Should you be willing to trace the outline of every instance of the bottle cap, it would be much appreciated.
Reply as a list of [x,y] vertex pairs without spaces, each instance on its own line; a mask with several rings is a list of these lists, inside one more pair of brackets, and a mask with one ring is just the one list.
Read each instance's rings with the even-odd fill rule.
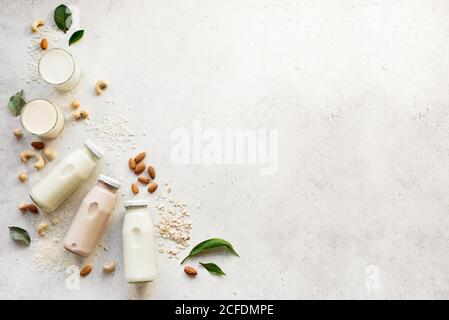
[[103,148],[99,145],[90,140],[86,140],[85,142],[85,146],[98,158],[100,159],[103,157],[104,153],[104,152]]
[[148,201],[144,200],[128,200],[128,201],[124,203],[125,208],[132,207],[147,207],[148,205]]
[[117,189],[120,188],[120,182],[108,176],[101,174],[98,178],[99,181],[101,181],[110,186]]

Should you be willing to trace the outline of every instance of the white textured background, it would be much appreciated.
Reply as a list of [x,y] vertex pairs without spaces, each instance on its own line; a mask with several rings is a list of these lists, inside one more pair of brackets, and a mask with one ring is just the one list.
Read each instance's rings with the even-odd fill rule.
[[[50,23],[53,10],[61,1],[1,1],[0,16],[1,161],[0,200],[0,298],[162,298],[449,298],[449,5],[448,1],[414,0],[266,1],[73,1],[80,9],[81,27],[86,30],[84,39],[70,49],[81,65],[84,77],[76,91],[61,96],[43,83],[27,83],[27,47],[32,36],[29,25],[35,18],[44,18]],[[17,155],[31,138],[17,144],[10,131],[19,124],[5,109],[10,95],[23,87],[28,98],[48,97],[65,107],[74,96],[90,107],[93,122],[105,115],[127,115],[137,133],[147,130],[148,136],[137,136],[137,149],[148,149],[161,177],[172,180],[173,191],[192,206],[201,203],[199,211],[192,207],[193,244],[213,235],[230,239],[242,258],[221,255],[205,258],[219,263],[228,275],[220,279],[203,272],[193,281],[184,275],[177,261],[158,255],[158,278],[152,286],[138,288],[125,282],[122,275],[120,230],[123,211],[118,210],[105,238],[110,251],[98,259],[116,258],[119,264],[117,272],[111,278],[101,275],[99,262],[94,267],[94,272],[81,281],[81,290],[66,290],[64,272],[41,272],[31,260],[32,248],[20,248],[9,239],[7,225],[20,225],[32,231],[38,217],[17,213],[17,203],[27,198],[28,187],[41,176],[33,173],[27,186],[21,186],[16,177],[21,167]],[[259,176],[257,166],[239,165],[174,165],[170,163],[170,134],[174,128],[191,128],[194,120],[201,120],[203,128],[271,128],[279,130],[279,172],[271,176]],[[69,125],[63,136],[51,145],[63,155],[91,135],[80,126]],[[131,179],[126,166],[127,153],[118,160],[111,156],[112,165],[104,172]],[[379,266],[380,284],[379,289],[367,289],[365,269],[369,265]],[[94,97],[92,86],[98,78],[108,79],[111,85],[102,97]]]

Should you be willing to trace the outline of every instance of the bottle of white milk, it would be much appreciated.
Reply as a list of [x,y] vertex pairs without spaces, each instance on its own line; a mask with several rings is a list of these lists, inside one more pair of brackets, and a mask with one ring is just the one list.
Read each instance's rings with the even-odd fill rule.
[[45,177],[35,186],[31,189],[30,198],[41,208],[47,212],[52,212],[79,187],[82,183],[86,181],[95,168],[99,159],[103,156],[103,149],[90,140],[86,140],[84,146],[74,151],[68,155]]
[[155,243],[153,226],[149,210],[147,208],[148,202],[144,200],[130,200],[125,203],[126,213],[124,219],[122,234],[123,236],[124,263],[125,278],[127,282],[146,282],[154,280],[156,274],[155,249]]

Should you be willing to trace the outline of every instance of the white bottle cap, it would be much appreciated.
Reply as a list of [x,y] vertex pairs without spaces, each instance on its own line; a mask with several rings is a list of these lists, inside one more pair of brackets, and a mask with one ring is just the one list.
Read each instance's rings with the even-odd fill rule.
[[120,182],[108,176],[101,174],[98,178],[99,181],[101,181],[110,186],[117,189],[120,188],[121,185]]
[[132,207],[147,207],[148,205],[148,201],[144,200],[128,200],[128,201],[124,203],[125,208]]
[[103,148],[99,145],[90,140],[86,140],[85,142],[85,146],[98,158],[100,159],[103,157],[104,153],[104,152]]

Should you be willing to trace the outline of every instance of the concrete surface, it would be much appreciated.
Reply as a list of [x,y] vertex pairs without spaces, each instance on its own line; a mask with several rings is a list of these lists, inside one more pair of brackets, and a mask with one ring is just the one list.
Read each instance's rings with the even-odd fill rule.
[[[61,95],[44,83],[27,82],[27,47],[32,36],[28,26],[36,17],[51,21],[52,11],[61,1],[3,1],[0,13],[0,81],[2,110],[1,123],[1,168],[0,297],[10,299],[34,298],[90,299],[277,298],[449,298],[449,3],[445,1],[415,0],[272,1],[266,0],[228,1],[72,1],[79,9],[80,27],[86,30],[84,39],[69,49],[80,63],[84,75],[76,91]],[[91,109],[93,122],[107,115],[128,117],[137,134],[137,150],[148,149],[161,177],[169,180],[178,197],[188,202],[192,212],[192,244],[217,235],[233,242],[241,258],[218,254],[191,261],[215,261],[226,271],[227,277],[213,277],[202,270],[196,279],[186,278],[177,260],[158,255],[158,279],[150,286],[127,285],[122,276],[120,224],[123,212],[118,210],[104,240],[110,249],[101,259],[116,258],[119,270],[109,278],[100,274],[101,263],[94,266],[94,273],[81,281],[80,290],[67,290],[65,272],[39,271],[31,258],[32,248],[21,248],[9,239],[7,225],[19,225],[33,231],[33,241],[40,241],[33,230],[37,217],[18,213],[17,204],[27,198],[27,190],[42,174],[34,173],[25,187],[15,178],[22,167],[17,155],[33,137],[17,143],[10,132],[20,124],[6,109],[9,96],[23,88],[28,98],[49,97],[65,108],[74,96]],[[174,130],[184,128],[191,131],[196,120],[203,128],[223,130],[234,128],[279,130],[278,171],[271,175],[261,175],[256,164],[174,164],[170,156],[174,143],[169,139]],[[70,125],[52,145],[63,156],[92,134],[82,125]],[[110,154],[104,172],[132,179],[125,167],[131,151],[116,157]],[[103,96],[95,97],[92,84],[102,77],[112,83]],[[130,197],[127,184],[121,201]]]

